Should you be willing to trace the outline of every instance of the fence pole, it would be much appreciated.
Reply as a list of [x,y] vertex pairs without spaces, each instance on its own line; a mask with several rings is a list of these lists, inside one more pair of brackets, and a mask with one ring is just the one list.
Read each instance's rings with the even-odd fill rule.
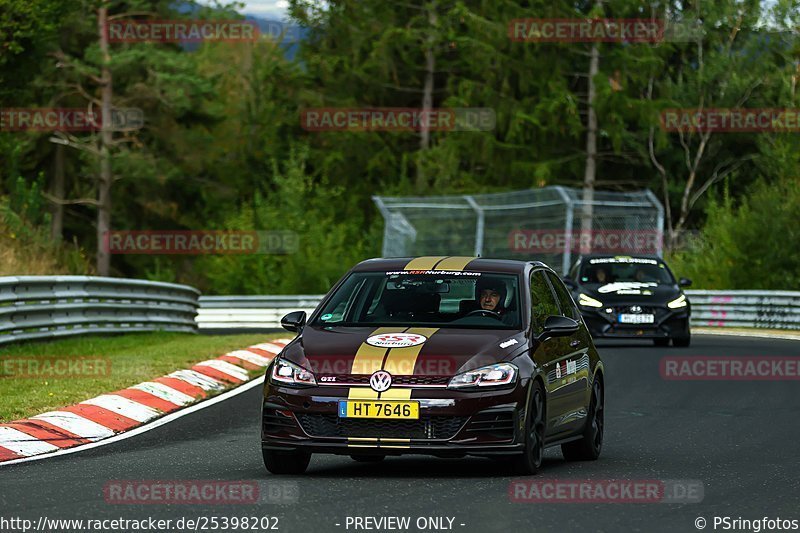
[[571,262],[572,242],[572,228],[574,220],[574,204],[561,186],[554,186],[553,188],[557,191],[565,203],[565,210],[566,214],[565,221],[565,248],[562,259],[562,275],[566,275],[569,270]]
[[477,203],[472,196],[465,195],[464,198],[476,212],[478,218],[477,219],[475,240],[474,255],[477,257],[482,256],[485,224],[485,216],[484,211]]

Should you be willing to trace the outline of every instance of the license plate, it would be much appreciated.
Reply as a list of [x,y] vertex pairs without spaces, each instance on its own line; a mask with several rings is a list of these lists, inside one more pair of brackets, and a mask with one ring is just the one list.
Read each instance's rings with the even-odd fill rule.
[[634,324],[649,324],[654,323],[654,318],[655,318],[653,314],[620,314],[618,317],[618,321],[621,323]]
[[370,400],[342,400],[338,402],[338,416],[342,418],[360,418],[401,419],[419,419],[419,402],[415,401],[392,401]]

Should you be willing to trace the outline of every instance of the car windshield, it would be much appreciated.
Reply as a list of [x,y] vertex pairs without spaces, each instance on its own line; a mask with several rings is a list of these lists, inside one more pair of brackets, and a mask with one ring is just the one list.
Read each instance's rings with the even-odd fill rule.
[[674,284],[675,282],[669,270],[663,262],[655,259],[624,257],[611,257],[607,258],[594,258],[585,262],[582,268],[580,278],[580,283],[605,285],[613,283],[631,283],[666,284]]
[[352,273],[327,302],[312,325],[317,326],[418,326],[464,328],[521,329],[518,282],[515,275],[457,271],[429,271],[422,273],[415,271],[396,271],[392,272],[364,272]]

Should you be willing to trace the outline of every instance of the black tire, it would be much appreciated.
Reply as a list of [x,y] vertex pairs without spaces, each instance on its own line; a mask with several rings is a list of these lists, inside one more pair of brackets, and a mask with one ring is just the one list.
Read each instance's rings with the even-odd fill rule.
[[562,454],[567,461],[584,461],[595,460],[599,457],[602,450],[604,423],[604,391],[602,381],[596,376],[593,385],[586,425],[581,439],[561,445]]
[[669,346],[670,340],[670,338],[654,338],[653,341],[654,345],[660,347],[665,347]]
[[369,463],[373,463],[383,461],[386,457],[383,455],[351,455],[350,458],[357,462]]
[[677,337],[673,338],[673,345],[676,347],[689,347],[691,342],[691,338],[690,334],[685,335],[687,336]]
[[546,413],[545,394],[541,383],[537,380],[533,383],[527,412],[525,430],[525,452],[514,457],[513,464],[514,472],[519,475],[529,475],[536,474],[540,468],[543,460],[546,422]]
[[311,458],[311,454],[303,451],[278,451],[265,449],[261,448],[265,467],[270,473],[278,475],[293,475],[303,474],[306,470],[309,464]]

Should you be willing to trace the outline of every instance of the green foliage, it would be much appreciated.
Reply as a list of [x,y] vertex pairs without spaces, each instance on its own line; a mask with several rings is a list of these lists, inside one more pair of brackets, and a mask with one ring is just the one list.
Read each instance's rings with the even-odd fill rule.
[[258,254],[241,256],[213,256],[200,258],[198,268],[205,273],[210,291],[225,294],[286,294],[326,292],[348,267],[362,259],[379,254],[380,235],[379,228],[365,229],[362,217],[352,216],[344,219],[340,215],[340,206],[348,201],[347,190],[324,179],[317,181],[307,174],[308,148],[303,146],[291,149],[288,159],[282,164],[274,160],[272,179],[275,188],[268,200],[258,192],[234,215],[225,220],[223,228],[231,230],[292,231],[300,238],[297,252],[285,255]]
[[699,289],[740,289],[797,290],[800,286],[800,230],[796,222],[800,209],[800,180],[792,175],[776,183],[758,182],[737,205],[728,193],[720,200],[712,199],[707,206],[707,222],[695,247],[672,257],[673,268],[679,275],[692,278]]
[[[30,217],[39,213],[28,204],[16,197],[16,207],[12,208],[8,198],[0,197],[0,276],[13,275],[80,274],[90,274],[92,270],[90,261],[85,252],[74,243],[55,243],[51,238],[47,225],[32,223]],[[46,223],[48,219],[44,216],[42,221]],[[39,200],[35,196],[34,201]]]
[[[187,49],[173,43],[113,43],[110,50],[115,106],[142,108],[146,124],[141,131],[113,135],[112,230],[293,230],[299,237],[299,251],[285,255],[170,256],[113,255],[112,274],[189,283],[209,293],[323,293],[354,262],[380,254],[383,222],[371,195],[463,194],[582,183],[584,169],[590,43],[512,42],[507,23],[516,18],[649,18],[702,19],[705,33],[701,42],[601,43],[594,107],[598,118],[597,188],[623,190],[649,188],[668,198],[675,221],[689,180],[686,161],[693,161],[700,141],[698,134],[681,136],[659,129],[659,112],[667,107],[797,107],[797,62],[800,55],[796,29],[800,16],[794,1],[727,0],[696,5],[661,0],[644,5],[636,0],[570,2],[494,0],[428,0],[402,3],[367,0],[290,0],[290,15],[308,34],[291,61],[282,47],[266,39],[251,43],[204,43]],[[100,94],[96,76],[102,64],[96,25],[97,0],[0,0],[0,105],[6,107],[85,107]],[[786,187],[798,164],[796,135],[776,134],[714,134],[704,145],[691,193],[708,182],[707,192],[691,198],[685,226],[694,229],[706,224],[704,253],[675,257],[700,283],[721,287],[740,283],[735,270],[715,271],[712,266],[741,258],[740,239],[754,238],[739,221],[764,216],[769,187]],[[348,131],[310,132],[300,127],[300,112],[313,107],[422,107],[429,57],[433,57],[433,108],[492,108],[497,126],[491,131],[433,131],[425,148],[419,132]],[[41,191],[51,190],[55,152],[51,132],[0,132],[0,190],[12,207],[5,209],[7,231],[45,244],[51,206]],[[77,132],[73,140],[89,150],[65,149],[66,196],[89,201],[65,205],[63,238],[90,250],[96,245],[95,206],[98,159],[91,151],[97,135]],[[137,11],[139,18],[236,18],[230,6],[193,6],[193,13],[179,12],[172,0],[108,0],[111,16]],[[464,222],[452,217],[418,231],[461,235]],[[770,279],[762,272],[776,265],[747,261],[748,280]],[[786,237],[794,231],[783,214],[765,224]],[[800,270],[796,256],[780,251],[780,268]],[[650,159],[650,131],[655,155],[665,169],[666,185]],[[724,176],[730,196],[718,199]],[[83,251],[67,269],[82,268]],[[461,243],[468,254],[472,236],[465,233]]]
[[44,181],[44,174],[40,172],[36,180],[29,183],[20,176],[17,177],[14,190],[9,201],[9,208],[18,215],[21,220],[33,225],[47,224],[50,220],[49,213],[44,211],[44,200],[42,196],[42,189]]
[[34,3],[27,0],[0,0],[0,104],[12,100],[16,96],[27,91],[25,85],[38,73],[38,63],[43,60],[57,34],[60,19],[67,10],[67,2],[60,0],[38,0]]

